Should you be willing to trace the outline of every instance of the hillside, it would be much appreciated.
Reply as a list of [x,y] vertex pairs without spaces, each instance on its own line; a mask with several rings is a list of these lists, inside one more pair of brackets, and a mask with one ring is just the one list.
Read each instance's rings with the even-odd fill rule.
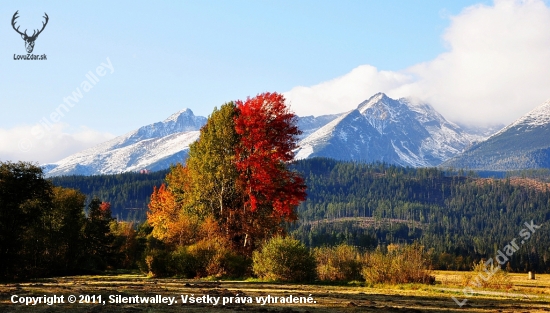
[[[295,168],[304,175],[308,189],[308,199],[297,208],[300,220],[292,226],[292,234],[311,246],[318,246],[343,242],[368,248],[394,243],[419,241],[439,254],[446,253],[453,255],[452,262],[441,260],[440,268],[468,269],[474,259],[489,258],[511,241],[525,227],[524,223],[533,220],[536,225],[546,225],[550,219],[550,213],[547,208],[550,203],[550,189],[528,179],[517,178],[509,179],[491,179],[451,175],[434,168],[405,168],[381,164],[366,164],[336,161],[328,159],[314,159],[296,162]],[[516,267],[525,266],[526,258],[532,261],[531,266],[550,265],[550,230],[547,226],[541,228],[531,240],[513,256],[511,265]]]
[[126,220],[145,220],[146,216],[147,205],[154,186],[160,186],[163,182],[168,170],[165,170],[146,174],[132,173],[125,173],[113,175],[95,175],[89,176],[77,175],[52,177],[48,179],[55,185],[79,190],[87,196],[87,203],[95,196],[103,201],[111,203],[111,207],[114,217]]
[[446,167],[462,168],[478,170],[484,170],[503,171],[527,169],[542,168],[550,168],[550,142],[549,138],[550,130],[550,100],[542,104],[490,137],[486,140],[474,145],[463,153],[456,156],[443,163],[441,166]]
[[[520,271],[528,268],[550,268],[550,230],[548,226],[549,217],[550,193],[545,184],[522,178],[504,179],[488,179],[447,173],[434,168],[406,168],[379,163],[369,164],[338,161],[322,158],[297,161],[293,166],[306,179],[308,199],[298,207],[299,221],[290,225],[290,233],[310,246],[318,246],[344,242],[370,249],[392,243],[419,241],[436,252],[438,256],[449,254],[446,258],[435,260],[439,268],[468,269],[475,259],[493,257],[496,252],[519,235],[525,223],[533,220],[536,225],[545,225],[512,257],[511,265]],[[146,203],[154,185],[160,185],[166,172],[150,175],[126,174],[114,176],[70,177],[54,179],[54,183],[69,187],[81,186],[87,195],[98,195],[102,200],[114,203],[116,215],[127,216],[127,212],[119,208],[142,207],[141,216],[145,216]]]

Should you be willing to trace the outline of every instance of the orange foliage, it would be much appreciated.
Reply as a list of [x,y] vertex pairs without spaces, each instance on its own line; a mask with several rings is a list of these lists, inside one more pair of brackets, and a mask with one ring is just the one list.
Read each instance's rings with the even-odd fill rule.
[[147,214],[149,224],[153,227],[153,236],[158,239],[170,244],[182,245],[187,244],[192,241],[195,236],[197,226],[195,220],[189,216],[185,215],[183,211],[179,209],[173,193],[163,183],[159,189],[155,187],[149,205],[149,210]]

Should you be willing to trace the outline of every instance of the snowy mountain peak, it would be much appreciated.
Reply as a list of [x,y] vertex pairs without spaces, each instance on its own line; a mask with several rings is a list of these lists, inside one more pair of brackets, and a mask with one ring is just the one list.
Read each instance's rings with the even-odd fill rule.
[[379,92],[371,97],[367,100],[359,104],[357,110],[362,113],[366,110],[372,107],[377,106],[383,106],[388,104],[392,99],[387,96],[386,94]]
[[183,117],[183,118],[189,116],[194,116],[193,112],[188,108],[186,108],[184,109],[179,111],[171,115],[162,122],[164,123],[175,122],[179,119]]
[[[344,113],[314,117],[312,116],[299,117],[296,122],[303,133],[300,137],[299,148],[295,150],[297,159],[319,156],[334,158],[339,160],[378,161],[408,166],[434,166],[456,155],[472,144],[472,136],[458,126],[446,120],[431,105],[404,98],[394,100],[383,93],[379,93],[358,105],[357,109]],[[55,163],[42,165],[45,176],[111,174],[145,169],[152,170],[166,169],[175,162],[184,162],[189,150],[189,145],[198,139],[201,127],[208,121],[205,117],[195,116],[190,109],[183,109],[171,115],[163,121],[144,126],[96,146],[67,157]],[[550,120],[550,103],[534,112],[539,121],[542,117]]]
[[487,139],[476,144],[463,153],[444,163],[442,166],[479,170],[503,171],[533,168],[550,168],[550,143],[547,136],[550,132],[550,99],[532,110],[509,125],[505,127]]
[[528,129],[550,125],[550,99],[545,102],[532,110],[512,123],[493,134],[490,138],[499,136],[504,133],[512,129],[515,129],[520,131],[525,128]]
[[541,105],[532,110],[509,126],[511,127],[519,125],[534,126],[540,126],[550,124],[550,99]]
[[198,131],[206,122],[206,117],[195,116],[190,109],[184,109],[172,115],[163,121],[141,127],[136,131],[130,134],[129,141],[135,142],[146,139],[162,137],[179,132]]
[[446,120],[428,104],[418,103],[405,98],[395,100],[382,93],[378,93],[362,103],[354,110],[342,115],[302,140],[296,154],[297,158],[320,156],[349,160],[370,161],[380,161],[409,166],[435,166],[462,151],[472,143],[471,138],[458,126]]
[[42,165],[45,176],[74,175],[111,174],[129,171],[135,171],[143,169],[156,170],[168,168],[171,164],[184,161],[190,144],[198,139],[200,129],[206,122],[206,117],[195,116],[190,109],[184,109],[170,116],[162,122],[158,122],[145,126],[121,136],[65,158],[55,163]]

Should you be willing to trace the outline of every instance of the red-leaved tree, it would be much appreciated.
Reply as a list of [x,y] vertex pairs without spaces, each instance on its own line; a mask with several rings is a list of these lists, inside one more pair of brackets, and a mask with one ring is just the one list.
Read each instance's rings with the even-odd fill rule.
[[274,215],[280,216],[291,220],[296,218],[294,210],[306,197],[304,180],[298,173],[291,171],[287,168],[287,163],[293,159],[293,151],[297,146],[297,136],[301,133],[296,124],[296,117],[285,104],[285,98],[279,93],[263,93],[253,98],[249,98],[245,101],[237,101],[236,106],[238,113],[235,119],[235,129],[240,138],[240,143],[236,148],[236,160],[235,164],[239,172],[240,183],[246,195],[246,204],[253,212],[260,206],[272,206]]
[[297,219],[295,209],[306,197],[304,180],[297,173],[289,168],[288,163],[293,160],[293,151],[297,146],[297,136],[301,133],[296,124],[296,117],[288,108],[282,95],[275,93],[265,93],[246,100],[226,103],[220,109],[216,108],[202,128],[199,139],[191,145],[186,165],[173,167],[167,178],[168,187],[162,186],[154,191],[149,206],[148,221],[154,227],[153,236],[175,246],[192,244],[203,237],[194,230],[202,228],[201,224],[208,220],[218,222],[216,229],[231,245],[233,250],[248,256],[268,238],[284,233],[284,222]]

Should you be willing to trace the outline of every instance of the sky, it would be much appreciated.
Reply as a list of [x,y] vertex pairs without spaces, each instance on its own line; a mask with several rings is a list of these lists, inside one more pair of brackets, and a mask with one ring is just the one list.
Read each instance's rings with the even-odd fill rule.
[[[208,116],[215,106],[268,91],[283,93],[291,109],[300,116],[341,113],[356,108],[358,104],[378,92],[385,92],[392,98],[406,97],[430,104],[450,121],[471,126],[484,126],[510,123],[550,98],[550,0],[505,0],[485,1],[463,0],[396,0],[378,1],[280,0],[264,1],[240,0],[198,1],[82,1],[70,3],[63,1],[4,1],[0,9],[0,37],[3,43],[0,47],[0,161],[55,162],[69,155],[151,123],[161,121],[178,111],[189,107],[196,115]],[[26,53],[25,42],[10,24],[15,12],[19,12],[15,27],[29,35],[42,27],[47,13],[48,23],[36,39],[33,54],[47,60],[20,60]]]

